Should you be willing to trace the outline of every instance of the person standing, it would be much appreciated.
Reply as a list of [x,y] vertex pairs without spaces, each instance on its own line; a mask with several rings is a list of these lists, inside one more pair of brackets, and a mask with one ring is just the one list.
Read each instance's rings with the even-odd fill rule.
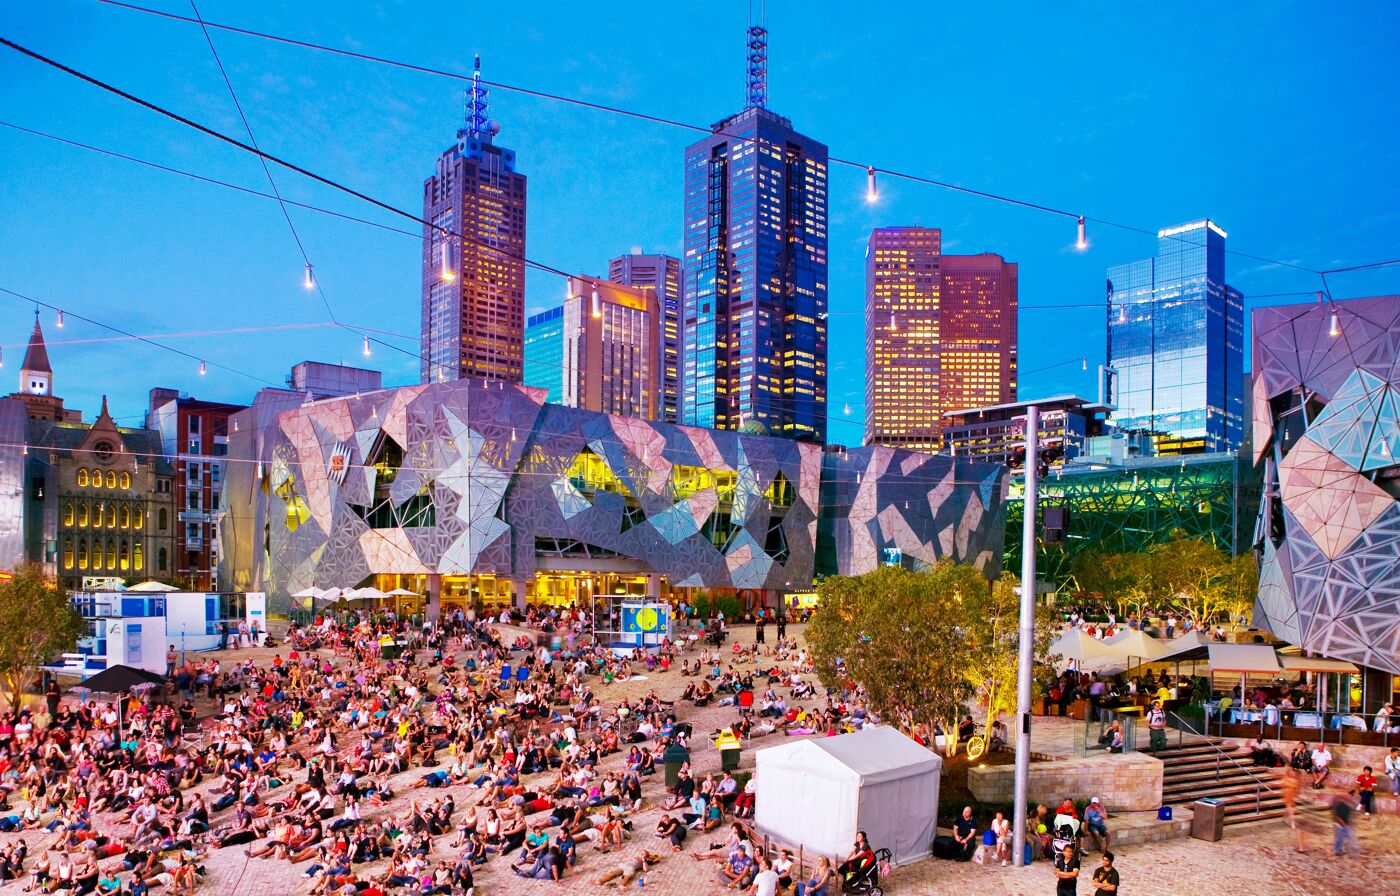
[[1154,753],[1166,748],[1167,744],[1166,731],[1166,715],[1160,701],[1154,701],[1148,713],[1149,741],[1150,751]]
[[766,629],[766,620],[763,614],[762,608],[759,608],[755,629],[755,638],[757,644],[766,644],[766,639],[765,633]]
[[786,626],[786,614],[779,609],[776,619],[776,628],[777,636],[780,641],[785,638]]
[[1095,887],[1094,896],[1116,896],[1120,881],[1119,873],[1114,866],[1114,854],[1110,851],[1105,851],[1102,858],[1102,863],[1093,873],[1092,882]]
[[177,664],[177,653],[174,645],[170,644],[165,656],[166,666],[166,678],[174,678],[175,669]]
[[1384,771],[1391,781],[1392,795],[1400,798],[1400,748],[1392,747],[1385,759]]
[[1352,821],[1352,805],[1353,793],[1340,794],[1333,799],[1331,809],[1333,818],[1334,840],[1334,854],[1339,857],[1343,854],[1344,847],[1349,845],[1353,857],[1359,856],[1359,847]]
[[1080,871],[1080,860],[1072,842],[1065,844],[1060,854],[1056,857],[1054,871],[1057,882],[1056,896],[1075,896],[1077,892],[1077,881]]

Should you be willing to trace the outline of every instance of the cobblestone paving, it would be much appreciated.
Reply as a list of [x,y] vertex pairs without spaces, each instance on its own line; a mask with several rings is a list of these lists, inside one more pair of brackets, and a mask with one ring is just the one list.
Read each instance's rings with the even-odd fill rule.
[[[1192,896],[1212,894],[1307,894],[1383,896],[1400,890],[1400,817],[1358,818],[1361,860],[1332,856],[1332,834],[1323,816],[1314,814],[1305,822],[1304,852],[1295,852],[1288,829],[1281,820],[1228,829],[1225,840],[1217,844],[1187,839],[1123,848],[1118,857],[1123,893]],[[616,885],[600,886],[595,880],[620,861],[645,849],[666,854],[662,863],[646,874],[644,889],[634,880],[627,889],[659,894],[693,896],[732,893],[717,881],[715,861],[695,861],[691,854],[714,842],[706,835],[691,834],[686,853],[672,854],[650,835],[661,812],[653,806],[633,816],[636,835],[621,852],[602,854],[581,843],[578,868],[562,883],[517,878],[500,858],[492,859],[477,876],[477,896],[523,896],[556,893],[599,894],[618,891]],[[1047,862],[1020,869],[927,861],[896,870],[886,889],[890,893],[1016,896],[1055,893],[1055,880]],[[229,848],[212,854],[206,863],[208,875],[200,893],[264,896],[305,892],[309,885],[301,867],[267,859],[247,859],[240,848]],[[691,760],[699,775],[718,770],[719,756],[707,736],[732,716],[733,708],[713,706],[700,710],[686,707],[681,716],[695,726]],[[595,681],[595,691],[606,704],[642,694],[653,687],[663,699],[671,699],[683,688],[685,681],[675,671],[606,687]],[[1089,856],[1079,892],[1093,893],[1088,878],[1099,857]],[[52,835],[25,834],[32,852],[53,839]],[[450,787],[460,805],[476,798],[468,787]],[[402,811],[411,797],[405,794],[377,813]],[[415,769],[394,779],[398,790],[423,773]],[[647,797],[650,804],[661,786],[660,775],[648,783]],[[622,766],[621,754],[604,759],[603,771]],[[753,750],[746,745],[741,768],[752,768]],[[753,742],[754,749],[780,742],[775,735]],[[356,867],[361,874],[382,870],[377,865]],[[258,660],[269,658],[272,651],[258,650]],[[15,839],[13,835],[0,835],[0,843]],[[447,857],[445,849],[432,858]]]

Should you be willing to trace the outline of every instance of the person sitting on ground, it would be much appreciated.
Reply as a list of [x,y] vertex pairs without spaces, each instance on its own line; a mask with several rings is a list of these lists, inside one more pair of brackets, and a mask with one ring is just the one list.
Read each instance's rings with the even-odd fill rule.
[[670,841],[673,853],[681,851],[687,832],[686,826],[678,819],[671,817],[669,813],[662,815],[657,824],[655,836],[660,839],[666,839]]
[[1261,733],[1256,739],[1249,744],[1251,759],[1255,766],[1272,767],[1277,764],[1277,755],[1270,744]]
[[1330,774],[1330,766],[1332,762],[1332,756],[1325,743],[1319,743],[1318,747],[1311,753],[1313,782],[1312,787],[1318,790],[1323,790]]
[[1101,852],[1107,852],[1110,847],[1111,835],[1106,824],[1108,813],[1101,803],[1099,797],[1093,797],[1085,810],[1084,817],[1086,833],[1092,845]]
[[726,884],[729,889],[743,889],[749,886],[752,882],[757,869],[756,863],[748,853],[748,843],[741,843],[738,850],[729,859],[722,863],[718,875],[720,882]]

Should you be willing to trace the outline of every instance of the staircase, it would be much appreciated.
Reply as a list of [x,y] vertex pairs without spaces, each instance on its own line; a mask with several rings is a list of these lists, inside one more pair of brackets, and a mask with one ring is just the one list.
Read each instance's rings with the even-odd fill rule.
[[1217,799],[1225,806],[1225,825],[1282,817],[1284,806],[1276,778],[1270,771],[1252,766],[1247,750],[1225,746],[1219,738],[1201,737],[1151,754],[1163,762],[1163,804],[1188,807],[1191,802],[1206,797]]

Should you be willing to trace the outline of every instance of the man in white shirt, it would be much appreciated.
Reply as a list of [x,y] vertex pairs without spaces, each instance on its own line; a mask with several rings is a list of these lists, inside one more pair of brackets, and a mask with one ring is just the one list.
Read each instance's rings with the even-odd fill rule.
[[766,856],[760,856],[758,860],[759,871],[754,878],[750,891],[755,896],[776,896],[780,876],[773,869],[770,862]]
[[1318,747],[1311,754],[1313,765],[1313,789],[1322,790],[1330,773],[1330,764],[1332,760],[1332,756],[1325,743],[1319,743]]
[[1392,747],[1385,759],[1385,774],[1391,779],[1392,794],[1396,796],[1400,796],[1400,748]]

